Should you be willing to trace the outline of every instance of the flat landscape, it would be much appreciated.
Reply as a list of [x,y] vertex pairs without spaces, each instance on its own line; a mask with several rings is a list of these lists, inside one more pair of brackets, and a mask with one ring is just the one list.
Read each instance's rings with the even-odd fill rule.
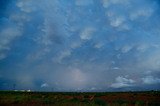
[[94,92],[79,92],[81,93],[75,92],[31,92],[11,91],[0,91],[0,106],[160,106],[160,91],[156,91],[136,92],[98,92],[100,93]]

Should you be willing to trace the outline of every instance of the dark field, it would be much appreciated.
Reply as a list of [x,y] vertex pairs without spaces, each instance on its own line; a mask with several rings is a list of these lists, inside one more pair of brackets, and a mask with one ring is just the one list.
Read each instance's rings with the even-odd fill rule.
[[0,91],[0,106],[160,106],[160,91],[139,92],[115,92],[97,93],[84,93],[64,92],[23,92],[5,91]]

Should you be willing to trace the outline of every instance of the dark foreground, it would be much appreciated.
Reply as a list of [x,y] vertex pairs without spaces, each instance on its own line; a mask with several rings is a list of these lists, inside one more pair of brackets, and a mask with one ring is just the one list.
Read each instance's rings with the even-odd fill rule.
[[0,91],[0,106],[160,106],[160,91],[139,92],[116,92],[98,93],[76,93],[54,92],[24,92],[4,91]]

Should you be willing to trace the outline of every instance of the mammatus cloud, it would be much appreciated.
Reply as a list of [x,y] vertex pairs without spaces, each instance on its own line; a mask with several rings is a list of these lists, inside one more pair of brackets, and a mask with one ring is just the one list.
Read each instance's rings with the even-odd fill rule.
[[[159,4],[157,0],[112,0],[72,0],[68,1],[64,0],[38,0],[38,4],[36,0],[16,0],[14,1],[6,2],[6,8],[2,9],[3,13],[0,17],[0,89],[9,89],[6,85],[11,85],[16,82],[18,88],[41,90],[51,90],[51,88],[58,91],[73,91],[77,90],[105,91],[110,89],[122,89],[129,88],[134,90],[136,86],[142,89],[150,83],[153,83],[158,86],[159,82],[160,58],[160,39]],[[153,86],[152,89],[158,89]],[[0,9],[0,15],[1,13],[1,7]]]
[[81,32],[80,37],[82,40],[90,40],[94,34],[95,30],[95,28],[89,27],[86,28]]
[[35,9],[36,11],[36,7],[33,6],[36,5],[32,3],[35,3],[31,1],[33,0],[28,0],[30,1],[21,1],[17,2],[16,6],[17,4],[17,7],[19,7],[21,11],[28,13],[30,13],[34,11]]
[[12,42],[14,42],[14,40],[18,37],[22,35],[22,32],[20,27],[17,26],[19,25],[13,25],[15,24],[6,19],[6,22],[7,24],[3,26],[0,30],[0,39],[1,37],[0,42],[0,60],[5,58],[7,55],[7,53],[10,49],[10,45],[11,47]]

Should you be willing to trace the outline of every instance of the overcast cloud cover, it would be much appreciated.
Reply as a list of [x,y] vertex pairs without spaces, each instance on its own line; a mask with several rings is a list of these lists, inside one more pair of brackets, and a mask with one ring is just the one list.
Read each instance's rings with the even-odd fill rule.
[[13,84],[18,89],[44,90],[65,91],[103,91],[126,90],[160,90],[160,4],[159,0],[0,0],[0,78],[0,89],[3,90],[13,89]]

